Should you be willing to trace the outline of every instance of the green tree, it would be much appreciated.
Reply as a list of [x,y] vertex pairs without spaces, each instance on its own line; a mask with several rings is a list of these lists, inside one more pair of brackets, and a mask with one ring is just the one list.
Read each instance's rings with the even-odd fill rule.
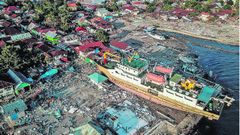
[[164,0],[163,3],[165,6],[166,4],[170,5],[174,3],[173,0]]
[[167,4],[165,5],[161,8],[165,11],[168,11],[173,9],[173,7],[171,5]]
[[205,12],[209,12],[210,10],[210,9],[209,5],[203,5],[202,8],[202,10],[200,11]]
[[189,1],[185,1],[184,6],[185,10],[187,8],[192,8],[194,7],[199,3],[195,0],[187,0]]
[[111,11],[118,11],[119,9],[116,3],[114,3],[110,5],[108,9]]
[[239,16],[239,0],[236,0],[236,3],[234,5],[234,15]]
[[17,54],[17,50],[11,45],[6,45],[2,50],[0,56],[0,72],[4,72],[10,68],[13,69],[17,69],[21,68],[21,60],[19,59],[19,55]]
[[57,23],[57,19],[56,16],[52,13],[50,13],[46,15],[45,22],[46,24],[52,27],[56,27],[58,22]]
[[22,10],[26,11],[32,9],[33,7],[33,3],[30,1],[23,3]]
[[109,41],[109,37],[108,33],[101,29],[98,29],[95,34],[95,36],[97,39],[98,40],[102,42],[107,43]]
[[53,12],[52,11],[53,7],[53,3],[52,5],[51,1],[47,0],[45,0],[42,6],[43,9],[45,13]]
[[221,6],[224,6],[224,1],[222,0],[218,1],[221,3]]
[[156,7],[156,3],[152,2],[154,3],[149,3],[147,6],[147,12],[151,12],[150,13],[155,11]]
[[35,5],[34,10],[35,8],[35,13],[39,15],[43,15],[44,13],[42,6],[38,5]]
[[191,17],[194,17],[199,15],[199,13],[197,12],[192,12],[188,15]]
[[29,60],[28,60],[31,67],[34,66],[32,67],[40,66],[38,65],[42,64],[46,63],[45,58],[45,57],[40,50],[36,49],[33,48],[32,51],[28,51],[27,55],[30,57]]
[[59,24],[61,29],[65,31],[69,30],[69,28],[70,28],[68,23],[70,22],[70,17],[69,13],[70,15],[69,11],[68,11],[66,6],[64,4],[62,7],[61,5],[58,9],[59,15],[58,13],[59,19]]
[[197,4],[194,8],[196,10],[200,12],[202,11],[202,5],[201,4]]
[[232,8],[231,7],[231,6],[227,4],[223,6],[223,9],[227,10]]

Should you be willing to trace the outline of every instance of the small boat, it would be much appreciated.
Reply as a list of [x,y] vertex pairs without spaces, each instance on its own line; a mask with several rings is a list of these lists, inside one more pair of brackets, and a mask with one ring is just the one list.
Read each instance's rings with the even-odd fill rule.
[[158,34],[155,32],[156,30],[157,29],[153,26],[149,26],[151,27],[147,27],[144,29],[142,30],[145,32],[150,36],[153,38],[160,40],[166,40],[166,37],[164,35]]
[[158,34],[157,34],[153,32],[146,32],[147,34],[153,38],[160,40],[166,40],[165,36]]

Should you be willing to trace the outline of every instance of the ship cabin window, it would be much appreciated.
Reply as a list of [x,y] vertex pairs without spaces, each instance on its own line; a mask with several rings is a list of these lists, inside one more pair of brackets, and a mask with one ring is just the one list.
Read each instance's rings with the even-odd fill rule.
[[179,95],[176,93],[175,94],[176,96],[182,98],[184,97],[180,95]]
[[132,79],[133,78],[127,75],[128,78]]
[[122,76],[126,76],[122,73],[121,74]]
[[136,81],[139,81],[135,78],[132,78]]
[[174,93],[173,93],[168,90],[167,91],[168,93],[174,95]]
[[193,102],[193,100],[189,99],[185,97],[183,97],[187,100]]
[[120,73],[118,71],[114,71],[118,74]]

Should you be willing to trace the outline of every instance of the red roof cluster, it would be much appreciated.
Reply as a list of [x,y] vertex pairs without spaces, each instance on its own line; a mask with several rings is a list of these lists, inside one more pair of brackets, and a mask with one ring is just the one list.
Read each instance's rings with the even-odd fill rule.
[[69,62],[68,58],[67,57],[63,57],[59,59],[64,62]]
[[101,49],[103,51],[107,50],[108,48],[105,46],[104,45],[102,42],[98,41],[99,42],[94,42],[88,43],[78,47],[79,48],[75,48],[78,49],[74,51],[78,51],[79,53],[79,51],[84,52],[88,50],[86,49],[93,48],[97,48],[97,47]]
[[10,6],[6,8],[5,9],[5,10],[11,12],[19,10],[20,9],[15,6]]
[[206,12],[201,12],[201,15],[210,15],[210,13]]
[[144,3],[140,1],[139,1],[135,1],[131,3],[134,5],[140,5]]
[[87,30],[83,27],[77,27],[76,26],[75,31],[80,32],[78,31],[87,32]]
[[111,28],[111,25],[106,21],[99,17],[96,17],[92,19],[91,20],[92,25],[93,25],[98,28],[103,28],[104,29]]
[[18,16],[16,14],[12,14],[11,16],[12,18],[16,18]]
[[50,31],[54,31],[52,32],[57,31],[53,28],[37,28],[36,31],[38,31],[40,33],[46,33]]
[[231,10],[222,10],[219,12],[215,14],[220,16],[225,15],[227,14],[228,15],[233,13],[233,11]]
[[121,42],[115,40],[111,40],[113,41],[110,41],[110,45],[116,47],[120,49],[125,50],[127,49],[128,45],[127,43]]
[[149,73],[147,75],[146,74],[147,80],[152,81],[159,84],[164,84],[165,82],[165,80],[163,76],[158,75],[151,73]]
[[187,16],[189,13],[194,12],[196,11],[192,9],[191,10],[187,10],[179,8],[175,8],[172,12],[174,14],[178,16]]
[[121,7],[125,10],[127,9],[130,10],[134,10],[134,7],[133,6],[129,4],[126,4]]
[[167,68],[160,66],[156,66],[155,69],[156,71],[166,74],[170,74],[174,71],[173,70],[172,68]]

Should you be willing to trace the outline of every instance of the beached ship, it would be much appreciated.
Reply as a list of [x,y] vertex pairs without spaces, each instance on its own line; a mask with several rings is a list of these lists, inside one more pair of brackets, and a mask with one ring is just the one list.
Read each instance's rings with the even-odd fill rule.
[[153,102],[159,104],[172,108],[183,111],[193,113],[207,117],[210,119],[218,120],[225,105],[230,106],[234,100],[234,99],[222,94],[223,87],[217,84],[211,85],[200,78],[192,77],[185,77],[180,74],[175,72],[173,66],[172,68],[159,65],[150,66],[148,60],[141,58],[136,52],[133,56],[125,55],[112,54],[109,52],[105,52],[101,56],[97,55],[92,58],[100,71],[108,77],[110,81],[122,88],[136,95]]

